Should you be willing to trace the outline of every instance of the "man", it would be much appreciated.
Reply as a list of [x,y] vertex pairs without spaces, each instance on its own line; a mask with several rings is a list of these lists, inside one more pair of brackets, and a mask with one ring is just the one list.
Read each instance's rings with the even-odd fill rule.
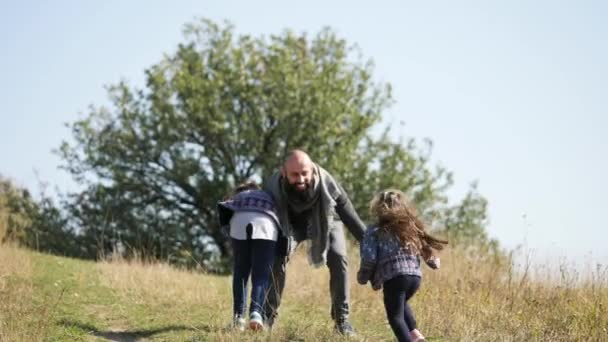
[[301,241],[309,240],[309,262],[316,267],[327,264],[330,274],[331,315],[338,333],[350,336],[355,335],[354,330],[348,319],[349,305],[348,267],[345,236],[340,219],[357,240],[361,241],[366,227],[354,209],[346,193],[328,172],[314,163],[306,153],[300,150],[294,150],[288,154],[280,171],[275,172],[263,188],[273,196],[281,225],[281,229],[286,241],[285,252],[277,257],[273,266],[269,292],[265,307],[265,313],[268,326],[274,324],[285,283],[285,267],[290,254]]

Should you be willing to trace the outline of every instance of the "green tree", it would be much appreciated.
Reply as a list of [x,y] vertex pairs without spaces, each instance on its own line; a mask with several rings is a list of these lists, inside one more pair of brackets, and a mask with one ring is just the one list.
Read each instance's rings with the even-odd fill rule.
[[23,240],[28,235],[28,231],[32,225],[33,217],[37,209],[37,205],[30,195],[29,191],[17,186],[10,180],[0,176],[0,242],[5,242],[10,241],[17,242]]
[[17,186],[10,180],[0,176],[0,242],[13,242],[40,251],[70,256],[83,257],[88,256],[81,246],[82,237],[77,234],[71,227],[66,216],[54,202],[53,200],[42,192],[39,200],[35,200],[27,189]]
[[185,41],[177,50],[146,70],[146,87],[138,90],[122,82],[109,88],[110,107],[92,107],[85,118],[71,124],[74,143],[64,142],[59,150],[64,166],[86,189],[80,194],[74,194],[69,211],[85,235],[109,242],[95,245],[108,251],[119,243],[129,251],[185,263],[201,260],[207,263],[215,256],[229,256],[229,246],[217,223],[215,205],[236,184],[248,179],[264,179],[274,171],[288,151],[297,147],[306,149],[313,158],[343,182],[360,212],[365,216],[367,203],[374,191],[387,187],[397,187],[409,192],[426,217],[436,221],[437,227],[450,216],[445,191],[452,183],[451,175],[442,168],[429,168],[430,143],[427,150],[419,149],[412,139],[406,144],[391,141],[388,132],[374,138],[370,129],[380,123],[382,113],[392,102],[390,85],[372,81],[372,63],[361,58],[358,50],[326,28],[312,38],[288,31],[267,38],[236,35],[231,25],[202,20],[185,26]]

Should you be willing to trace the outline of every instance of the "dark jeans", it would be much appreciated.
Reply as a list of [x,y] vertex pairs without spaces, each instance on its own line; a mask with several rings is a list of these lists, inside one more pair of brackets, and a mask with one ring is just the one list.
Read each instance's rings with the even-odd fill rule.
[[256,311],[261,314],[263,313],[263,307],[269,282],[269,278],[275,257],[276,242],[271,240],[252,239],[242,240],[232,239],[233,250],[234,254],[233,277],[233,311],[235,315],[244,316],[246,308],[248,279],[251,273],[252,282],[250,312]]
[[417,328],[416,320],[410,306],[407,302],[416,292],[420,286],[421,278],[417,276],[401,275],[384,282],[383,286],[384,292],[384,304],[389,323],[398,341],[411,341],[410,332]]

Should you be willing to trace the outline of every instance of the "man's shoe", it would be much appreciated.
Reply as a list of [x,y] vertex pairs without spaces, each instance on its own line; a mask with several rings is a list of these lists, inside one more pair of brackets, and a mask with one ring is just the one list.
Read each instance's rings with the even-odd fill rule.
[[249,328],[255,331],[259,331],[264,330],[264,325],[263,320],[261,314],[255,311],[253,311],[250,315]]
[[335,328],[337,332],[345,336],[350,337],[355,337],[356,335],[354,329],[348,319],[339,319],[336,323]]

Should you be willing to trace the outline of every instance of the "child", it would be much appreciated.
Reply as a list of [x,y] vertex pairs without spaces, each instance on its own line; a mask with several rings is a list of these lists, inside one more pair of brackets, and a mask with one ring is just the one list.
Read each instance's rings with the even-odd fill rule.
[[370,204],[371,215],[377,219],[377,226],[371,228],[366,231],[361,245],[361,263],[357,278],[359,283],[363,285],[370,281],[374,290],[384,289],[384,304],[390,326],[399,341],[425,341],[424,336],[418,331],[413,312],[407,302],[419,288],[421,280],[420,255],[433,270],[439,268],[439,258],[433,255],[433,249],[441,250],[447,242],[432,237],[425,232],[425,226],[418,217],[414,209],[407,201],[404,193],[397,190],[389,190],[376,195]]
[[276,243],[279,231],[279,225],[275,207],[271,196],[263,191],[254,182],[248,182],[237,187],[232,198],[218,203],[218,210],[221,227],[229,226],[230,235],[232,242],[234,259],[233,270],[233,320],[232,327],[241,331],[245,330],[245,319],[248,278],[250,274],[252,279],[251,300],[249,311],[249,327],[254,330],[264,330],[262,311],[273,263],[275,256]]

